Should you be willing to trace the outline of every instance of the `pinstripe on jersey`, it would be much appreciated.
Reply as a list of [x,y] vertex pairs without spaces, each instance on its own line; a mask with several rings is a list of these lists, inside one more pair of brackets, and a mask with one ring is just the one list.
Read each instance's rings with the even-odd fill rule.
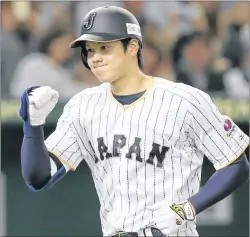
[[[56,129],[45,142],[48,149],[63,162],[75,170],[84,158],[90,169],[100,202],[100,213],[103,235],[112,235],[120,230],[136,232],[150,225],[152,218],[152,212],[147,209],[149,205],[166,200],[170,202],[178,202],[184,200],[197,193],[200,185],[201,170],[204,154],[213,163],[215,168],[219,169],[232,162],[243,152],[249,142],[249,138],[227,117],[221,114],[208,95],[202,91],[183,84],[175,83],[156,77],[154,87],[149,90],[137,101],[127,106],[123,106],[113,98],[108,84],[103,84],[97,87],[87,89],[73,97],[65,107],[62,115],[59,119]],[[195,220],[182,227],[176,234],[191,235],[197,234]],[[229,119],[231,123],[230,131],[224,129],[225,119]]]

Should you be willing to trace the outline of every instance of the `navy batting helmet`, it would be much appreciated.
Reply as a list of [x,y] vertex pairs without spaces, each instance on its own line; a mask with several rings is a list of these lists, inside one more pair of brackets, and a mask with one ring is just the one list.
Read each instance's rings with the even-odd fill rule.
[[71,48],[80,47],[82,48],[81,55],[83,63],[89,70],[90,68],[87,62],[87,52],[85,47],[85,41],[90,41],[107,42],[125,39],[128,38],[136,39],[139,41],[140,49],[142,46],[142,38],[140,26],[137,20],[134,15],[125,9],[119,7],[113,6],[105,6],[96,8],[87,13],[84,19],[81,31],[81,36],[69,44]]

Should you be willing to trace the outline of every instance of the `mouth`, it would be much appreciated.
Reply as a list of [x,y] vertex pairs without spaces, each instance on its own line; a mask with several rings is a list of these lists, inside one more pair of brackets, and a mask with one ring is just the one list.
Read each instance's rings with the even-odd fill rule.
[[95,69],[100,68],[107,66],[108,65],[97,65],[99,66],[94,66]]

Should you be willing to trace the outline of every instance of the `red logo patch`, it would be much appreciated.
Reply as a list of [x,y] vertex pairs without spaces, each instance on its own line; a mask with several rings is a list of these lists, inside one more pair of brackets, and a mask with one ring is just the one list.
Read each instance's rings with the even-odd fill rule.
[[226,119],[224,125],[225,132],[226,131],[230,131],[232,128],[232,122],[228,119]]

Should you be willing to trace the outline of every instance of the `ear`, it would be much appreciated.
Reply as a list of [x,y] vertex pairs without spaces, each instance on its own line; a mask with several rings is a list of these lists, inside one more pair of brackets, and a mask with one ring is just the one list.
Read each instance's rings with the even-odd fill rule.
[[138,40],[134,39],[131,39],[129,43],[128,48],[129,51],[132,56],[136,56],[139,49],[139,45]]

